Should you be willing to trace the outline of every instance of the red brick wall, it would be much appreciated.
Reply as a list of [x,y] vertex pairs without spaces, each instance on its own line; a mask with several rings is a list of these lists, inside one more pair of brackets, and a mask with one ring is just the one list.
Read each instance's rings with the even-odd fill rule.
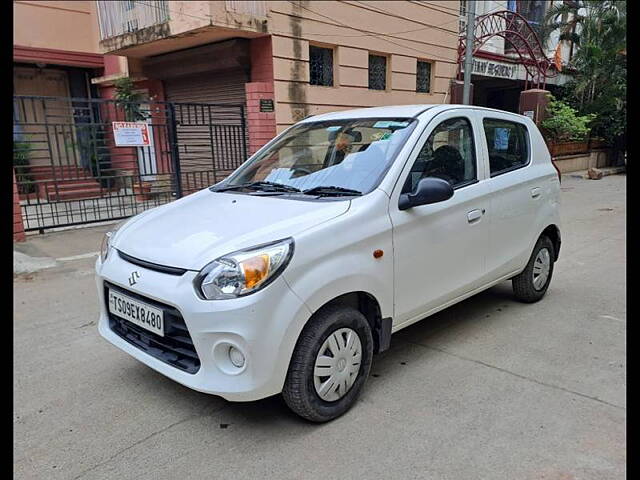
[[15,172],[13,174],[13,241],[25,241],[26,237],[25,235],[23,222],[19,200],[17,185],[16,181]]
[[245,84],[247,100],[247,124],[249,136],[249,153],[253,154],[276,135],[276,131],[275,112],[260,112],[260,99],[269,99],[273,100],[274,94],[273,82],[252,82]]
[[271,36],[251,39],[250,49],[251,63],[251,82],[245,85],[247,104],[247,124],[249,136],[249,154],[253,154],[276,135],[276,127],[275,112],[260,112],[260,99],[267,99],[274,100],[274,80]]

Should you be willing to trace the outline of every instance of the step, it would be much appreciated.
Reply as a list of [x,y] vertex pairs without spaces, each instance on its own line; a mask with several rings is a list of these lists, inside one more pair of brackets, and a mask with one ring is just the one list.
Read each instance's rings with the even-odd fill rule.
[[80,167],[72,166],[34,166],[29,168],[29,173],[37,180],[68,179],[74,179],[92,177],[91,172]]
[[78,181],[73,183],[61,182],[57,182],[57,188],[56,183],[52,182],[51,183],[47,183],[45,187],[47,192],[55,192],[56,190],[61,191],[84,190],[89,189],[96,188],[100,189],[100,184],[95,181]]
[[54,172],[58,173],[73,172],[78,172],[76,171],[84,172],[90,170],[77,165],[30,165],[29,168],[31,172],[38,173],[43,173]]
[[63,191],[59,191],[57,194],[55,193],[50,194],[48,198],[50,202],[51,201],[77,200],[81,199],[98,198],[102,198],[101,191],[98,187],[94,189],[75,190]]

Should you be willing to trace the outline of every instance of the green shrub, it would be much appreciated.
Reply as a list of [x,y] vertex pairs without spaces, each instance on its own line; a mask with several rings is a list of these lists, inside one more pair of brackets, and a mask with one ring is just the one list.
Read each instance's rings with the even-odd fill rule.
[[547,109],[547,118],[540,123],[546,138],[556,142],[579,141],[585,140],[588,136],[591,129],[589,125],[596,118],[596,114],[578,115],[577,110],[571,107],[570,105],[551,96]]
[[116,101],[116,105],[124,110],[126,121],[135,122],[145,120],[146,116],[142,111],[140,102],[141,102],[143,98],[141,94],[135,92],[135,85],[129,77],[125,77],[116,80],[114,83],[116,91],[114,97]]
[[15,168],[16,179],[18,190],[20,194],[26,194],[35,192],[36,188],[33,177],[30,172],[29,165],[29,160],[31,149],[31,145],[29,142],[21,141],[14,141],[13,150],[13,164]]

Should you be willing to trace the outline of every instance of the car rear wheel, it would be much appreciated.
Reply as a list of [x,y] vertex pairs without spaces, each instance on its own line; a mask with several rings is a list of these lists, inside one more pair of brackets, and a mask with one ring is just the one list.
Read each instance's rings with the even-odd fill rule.
[[304,418],[314,422],[326,422],[343,414],[355,403],[369,374],[373,352],[373,340],[369,323],[362,313],[350,307],[334,305],[321,310],[311,319],[301,334],[294,350],[282,394],[286,403],[292,411]]
[[512,279],[512,284],[514,293],[517,299],[523,302],[530,303],[538,301],[545,295],[551,280],[555,259],[555,251],[553,243],[547,236],[541,236],[535,246],[529,261],[524,271]]

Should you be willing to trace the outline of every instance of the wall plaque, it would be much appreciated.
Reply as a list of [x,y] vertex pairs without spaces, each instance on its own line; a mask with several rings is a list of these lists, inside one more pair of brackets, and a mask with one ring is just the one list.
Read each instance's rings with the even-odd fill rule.
[[260,99],[260,112],[274,112],[274,104],[273,99]]

